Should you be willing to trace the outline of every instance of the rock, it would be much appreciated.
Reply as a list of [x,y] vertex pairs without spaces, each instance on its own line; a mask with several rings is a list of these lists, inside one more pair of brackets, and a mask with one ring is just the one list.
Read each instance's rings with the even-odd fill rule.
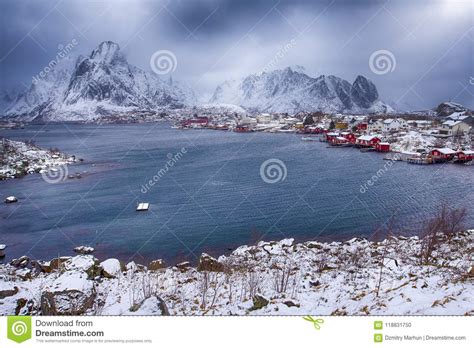
[[14,203],[18,202],[18,199],[14,196],[8,196],[7,198],[6,196],[5,203],[9,204],[10,203]]
[[252,308],[253,310],[260,309],[268,305],[269,304],[269,300],[262,295],[257,293],[253,298],[253,306]]
[[305,245],[309,248],[322,249],[323,247],[321,243],[317,242],[307,242]]
[[165,263],[162,259],[158,259],[150,262],[148,266],[148,270],[153,271],[154,271],[165,268]]
[[87,246],[78,246],[73,249],[76,253],[85,255],[86,254],[91,254],[93,253],[95,249],[93,247]]
[[36,261],[32,261],[31,264],[37,271],[47,273],[51,273],[52,271],[51,262],[47,261],[43,261],[37,260]]
[[17,259],[13,259],[9,264],[15,267],[23,268],[27,266],[29,262],[29,257],[25,256],[21,256],[21,257]]
[[190,262],[186,261],[184,262],[178,263],[176,266],[179,270],[183,272],[190,268],[191,266]]
[[66,271],[51,284],[41,295],[41,310],[43,315],[80,315],[84,313],[93,306],[96,294],[93,283],[88,277],[86,273],[81,271]]
[[286,306],[291,307],[298,307],[298,308],[300,307],[300,303],[298,301],[290,299],[286,299],[288,300],[284,300],[283,302]]
[[64,262],[63,266],[66,271],[82,271],[86,273],[90,280],[102,274],[102,268],[99,264],[97,259],[91,255],[78,255]]
[[140,304],[133,305],[130,309],[130,314],[135,315],[139,315],[168,316],[169,312],[167,307],[165,303],[160,297],[156,296],[152,296],[142,301]]
[[4,299],[4,298],[12,296],[18,293],[19,290],[18,287],[13,284],[13,283],[3,281],[1,282],[0,283],[0,299]]
[[206,253],[202,253],[200,257],[199,264],[197,270],[199,271],[220,272],[224,271],[224,265],[218,261],[218,260],[207,254]]
[[31,280],[33,276],[33,273],[31,269],[27,268],[21,268],[15,272],[16,277],[17,276],[21,279],[25,281],[26,280]]
[[119,260],[114,258],[112,258],[106,260],[99,264],[102,268],[102,275],[107,278],[114,278],[121,274],[122,268]]
[[316,287],[321,285],[321,282],[318,280],[314,281],[310,280],[309,283],[310,285]]
[[51,260],[49,265],[51,269],[52,270],[56,270],[60,268],[65,262],[71,259],[71,257],[59,257]]

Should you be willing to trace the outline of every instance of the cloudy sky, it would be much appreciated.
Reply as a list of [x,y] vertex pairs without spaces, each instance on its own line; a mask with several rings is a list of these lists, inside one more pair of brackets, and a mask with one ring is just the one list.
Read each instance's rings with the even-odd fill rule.
[[474,2],[467,0],[395,0],[387,1],[365,0],[194,0],[157,1],[143,0],[98,1],[94,0],[1,0],[0,88],[4,90],[16,86],[28,86],[32,80],[58,53],[60,48],[75,41],[71,55],[87,54],[103,40],[117,41],[130,63],[150,71],[150,59],[157,50],[170,50],[178,61],[172,77],[185,81],[196,90],[201,99],[206,100],[221,81],[273,69],[299,65],[304,67],[308,75],[332,74],[353,81],[358,74],[365,75],[377,85],[382,99],[405,109],[428,109],[445,100],[457,101],[474,109]]

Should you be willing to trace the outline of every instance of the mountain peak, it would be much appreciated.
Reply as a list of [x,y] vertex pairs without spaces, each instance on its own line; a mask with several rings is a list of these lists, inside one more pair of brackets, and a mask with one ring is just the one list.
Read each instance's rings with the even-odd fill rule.
[[119,46],[117,43],[110,41],[104,41],[98,45],[98,47],[93,50],[90,56],[90,59],[96,61],[102,61],[106,63],[111,63],[114,59],[118,58],[122,58],[122,54]]

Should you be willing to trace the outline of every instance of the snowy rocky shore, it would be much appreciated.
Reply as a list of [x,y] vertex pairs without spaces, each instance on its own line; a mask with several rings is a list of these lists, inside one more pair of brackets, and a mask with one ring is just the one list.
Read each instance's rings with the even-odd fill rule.
[[393,237],[380,242],[372,242],[364,239],[327,243],[316,242],[294,243],[291,238],[276,242],[261,242],[254,246],[242,246],[230,254],[216,259],[204,253],[197,267],[192,267],[187,261],[167,268],[162,260],[156,260],[145,266],[130,262],[125,264],[116,259],[98,260],[91,254],[92,248],[80,248],[75,251],[85,253],[74,257],[59,257],[48,262],[32,261],[23,257],[0,266],[0,315],[22,314],[55,315],[294,315],[312,314],[333,315],[474,315],[474,230],[458,232],[434,251],[432,262],[421,262],[420,255],[423,242],[416,237]]
[[49,150],[43,149],[37,146],[23,142],[6,139],[0,139],[0,180],[12,178],[18,178],[28,174],[45,172],[52,168],[62,166],[76,162],[76,158],[53,149]]

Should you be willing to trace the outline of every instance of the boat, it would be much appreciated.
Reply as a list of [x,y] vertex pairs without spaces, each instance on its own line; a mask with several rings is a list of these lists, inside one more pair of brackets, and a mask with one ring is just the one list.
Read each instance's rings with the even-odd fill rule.
[[0,244],[0,258],[5,257],[5,250],[7,246],[4,244]]
[[318,141],[318,138],[317,137],[313,137],[305,136],[306,137],[302,137],[301,140],[306,141]]
[[150,203],[139,203],[136,209],[136,211],[147,211],[149,208]]
[[18,199],[14,196],[10,196],[5,199],[5,203],[14,203],[18,202]]

